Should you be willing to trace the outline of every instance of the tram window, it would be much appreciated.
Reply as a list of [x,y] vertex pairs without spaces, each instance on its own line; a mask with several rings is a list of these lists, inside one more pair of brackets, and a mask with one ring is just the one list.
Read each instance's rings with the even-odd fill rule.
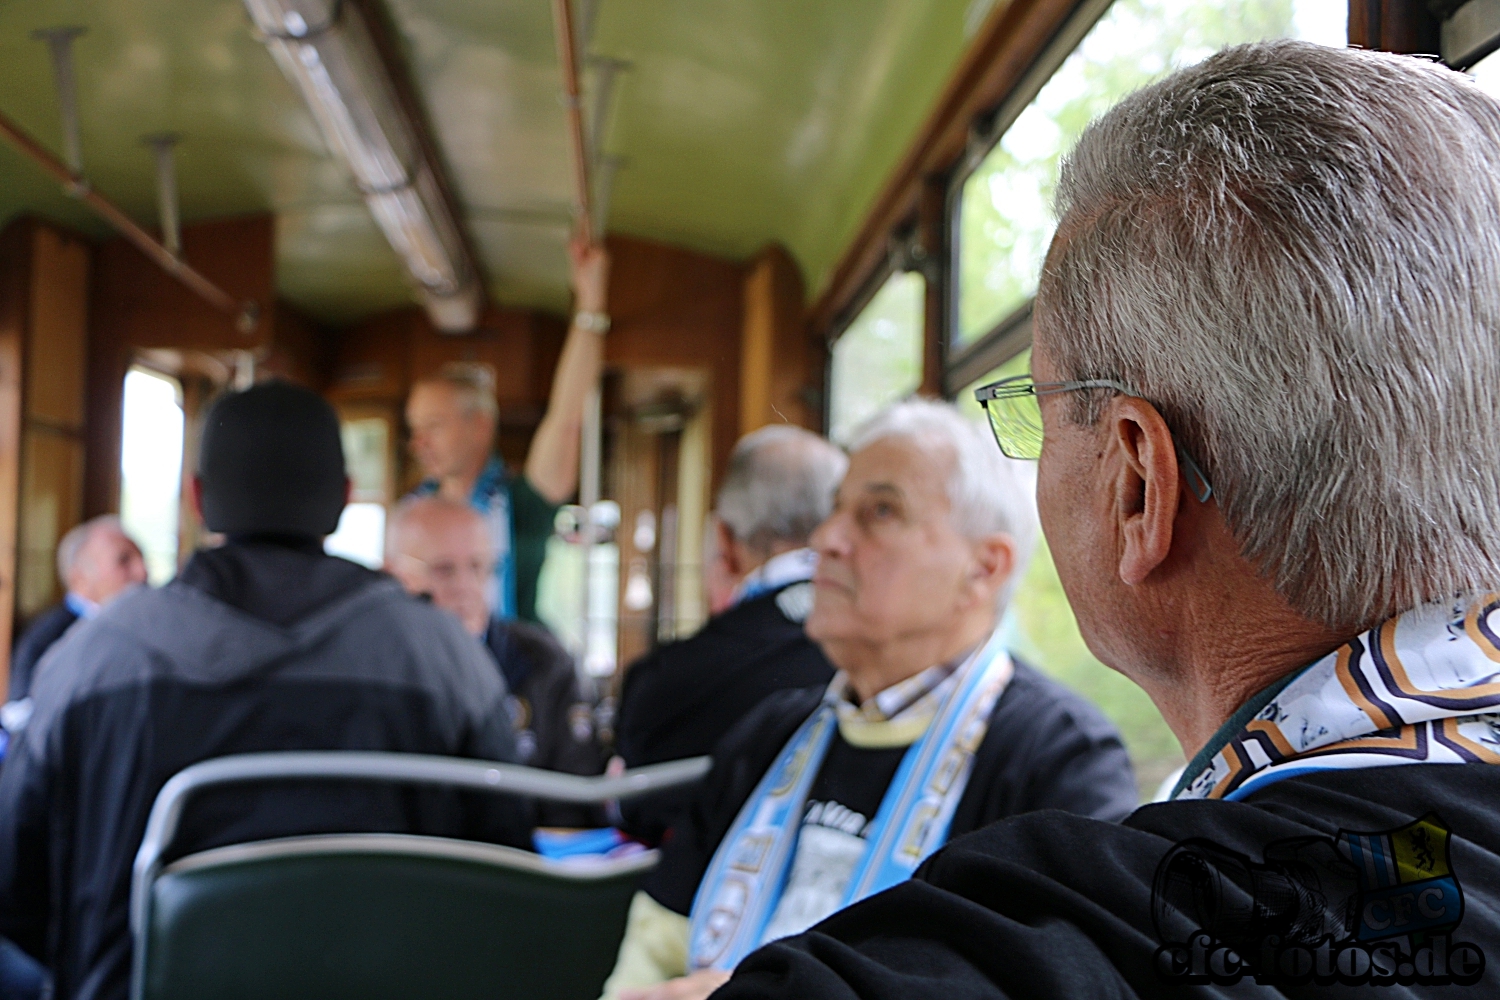
[[1342,47],[1347,41],[1347,4],[1326,0],[1116,0],[962,184],[956,222],[956,313],[952,327],[952,347],[958,351],[975,343],[1026,305],[1035,292],[1038,273],[1054,224],[1050,208],[1061,158],[1073,145],[1087,123],[1130,92],[1167,73],[1196,62],[1228,44],[1288,36]]
[[893,274],[833,345],[830,384],[830,438],[843,444],[860,425],[887,404],[906,397],[918,388],[922,380],[925,279],[918,271]]
[[390,422],[382,417],[362,417],[341,421],[341,436],[351,491],[350,502],[342,512],[336,532],[325,540],[325,552],[378,569],[383,564],[386,509],[391,494],[390,473]]
[[1492,96],[1500,98],[1500,52],[1496,52],[1484,58],[1472,67],[1468,71],[1480,88]]
[[185,423],[181,387],[175,379],[141,367],[130,368],[124,382],[120,516],[126,532],[140,545],[151,583],[158,586],[174,577],[177,569],[181,483]]

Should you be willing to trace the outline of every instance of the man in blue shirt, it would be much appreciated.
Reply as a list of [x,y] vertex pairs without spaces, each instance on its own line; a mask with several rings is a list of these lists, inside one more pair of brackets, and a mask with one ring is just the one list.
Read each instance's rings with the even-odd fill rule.
[[548,408],[533,437],[521,475],[512,475],[492,450],[498,415],[493,371],[486,365],[470,362],[453,362],[414,386],[406,407],[413,455],[426,477],[414,494],[418,496],[436,496],[471,504],[488,522],[497,558],[488,600],[496,618],[535,620],[536,586],[557,506],[567,500],[577,489],[584,404],[600,373],[604,335],[609,325],[606,306],[609,260],[604,247],[576,242],[569,248],[576,308],[552,383]]

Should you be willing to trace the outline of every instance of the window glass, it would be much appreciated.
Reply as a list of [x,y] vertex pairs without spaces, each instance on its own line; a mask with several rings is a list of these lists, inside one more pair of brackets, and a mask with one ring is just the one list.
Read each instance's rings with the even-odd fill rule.
[[341,437],[351,489],[350,501],[343,510],[335,532],[324,540],[325,552],[377,569],[383,564],[388,493],[390,425],[384,417],[364,417],[341,421]]
[[1333,0],[1117,0],[963,184],[958,218],[957,315],[953,334],[956,348],[977,340],[1031,298],[1053,227],[1051,205],[1061,157],[1073,146],[1087,123],[1132,91],[1169,72],[1198,61],[1224,46],[1246,41],[1290,36],[1342,47],[1347,40],[1347,4]]
[[[1142,801],[1149,801],[1163,780],[1184,763],[1180,748],[1152,701],[1139,686],[1097,660],[1086,647],[1044,539],[1038,546],[1021,586],[1016,591],[1003,626],[1008,632],[1009,647],[1017,657],[1091,699],[1119,727],[1136,769]],[[955,401],[961,411],[977,420],[983,420],[983,410],[974,398],[974,390],[999,379],[1029,373],[1031,351],[1027,350],[963,389]]]
[[1486,57],[1476,64],[1468,71],[1482,90],[1493,96],[1500,98],[1500,51]]
[[830,438],[843,444],[863,422],[884,407],[913,393],[921,385],[923,356],[925,280],[918,271],[894,274],[835,343],[832,352],[830,415]]
[[335,532],[325,538],[324,549],[329,554],[350,560],[372,569],[378,569],[383,565],[386,518],[386,510],[383,504],[376,502],[350,502],[343,509]]
[[133,367],[125,377],[123,399],[123,425],[121,455],[121,520],[127,534],[140,546],[151,584],[158,586],[173,578],[177,570],[178,538],[185,419],[178,381],[145,368]]

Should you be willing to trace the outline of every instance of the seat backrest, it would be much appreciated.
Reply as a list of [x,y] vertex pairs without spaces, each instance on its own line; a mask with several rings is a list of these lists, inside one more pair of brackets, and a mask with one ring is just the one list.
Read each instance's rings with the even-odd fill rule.
[[148,1000],[283,1000],[298,997],[359,1000],[479,1000],[595,1000],[613,965],[632,896],[644,872],[656,862],[655,852],[587,865],[560,864],[505,847],[417,836],[371,834],[289,838],[215,849],[180,859],[153,881],[139,986]]

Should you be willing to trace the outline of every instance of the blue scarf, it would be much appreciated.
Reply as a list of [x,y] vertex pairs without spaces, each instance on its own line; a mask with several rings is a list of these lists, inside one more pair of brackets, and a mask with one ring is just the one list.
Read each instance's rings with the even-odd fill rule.
[[[830,694],[790,739],[746,802],[718,848],[696,893],[690,916],[689,969],[733,969],[744,956],[760,945],[786,882],[809,792],[821,767],[838,723],[836,680]],[[907,750],[871,824],[865,853],[849,882],[841,906],[846,906],[909,878],[922,861],[942,845],[972,769],[973,757],[986,733],[991,712],[1014,672],[997,631],[957,672],[957,682],[920,739]]]

